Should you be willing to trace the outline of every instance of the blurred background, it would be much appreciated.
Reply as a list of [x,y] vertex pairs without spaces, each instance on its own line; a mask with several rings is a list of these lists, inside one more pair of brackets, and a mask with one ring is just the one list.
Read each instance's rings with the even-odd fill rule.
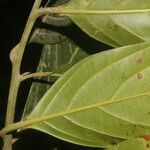
[[[27,20],[28,16],[33,4],[34,0],[0,0],[0,20],[1,18],[0,25],[0,127],[1,129],[4,125],[5,111],[6,110],[7,98],[9,90],[10,79],[11,75],[11,64],[9,58],[9,54],[11,49],[18,43],[20,39]],[[16,150],[64,150],[68,149],[73,150],[94,150],[94,148],[91,148],[83,147],[65,142],[45,134],[37,131],[30,130],[24,132],[19,135],[20,139],[14,144],[13,149]],[[18,105],[19,105],[16,116],[17,116],[16,120],[19,120],[19,113],[24,105],[24,99],[26,99],[26,97],[28,90],[27,90],[30,83],[29,84],[25,82],[23,85],[22,89],[21,100]],[[40,51],[38,55],[36,50],[36,56],[37,56],[36,60],[32,61],[32,58],[28,63],[32,62],[36,63],[40,55]],[[0,142],[0,149],[2,149],[2,139]],[[34,64],[32,65],[30,69],[34,70]],[[34,54],[32,54],[32,57],[34,57]],[[28,59],[28,56],[27,58],[24,59]],[[28,64],[25,65],[28,66]],[[31,58],[31,53],[30,56]]]

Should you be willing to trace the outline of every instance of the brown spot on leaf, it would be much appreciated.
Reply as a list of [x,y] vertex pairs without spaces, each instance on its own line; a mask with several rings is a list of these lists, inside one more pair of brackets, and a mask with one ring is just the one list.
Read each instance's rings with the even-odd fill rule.
[[150,134],[145,134],[147,135],[143,135],[140,137],[146,140],[146,141],[150,141]]
[[144,75],[144,74],[140,72],[138,73],[137,74],[137,78],[139,79],[143,79]]
[[142,58],[140,57],[139,56],[136,60],[136,64],[141,64],[142,62]]

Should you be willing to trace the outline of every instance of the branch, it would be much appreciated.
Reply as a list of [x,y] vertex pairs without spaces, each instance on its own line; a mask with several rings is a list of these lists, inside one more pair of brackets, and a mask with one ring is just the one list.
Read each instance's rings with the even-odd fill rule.
[[19,79],[21,80],[19,81],[23,81],[30,78],[34,78],[45,77],[49,77],[47,76],[52,77],[60,77],[63,75],[61,74],[50,72],[40,72],[32,73],[28,72],[26,73],[25,73],[21,75],[20,75]]
[[[8,100],[6,116],[6,119],[5,126],[7,126],[11,124],[13,124],[14,116],[15,112],[15,108],[18,91],[20,83],[20,81],[18,79],[20,72],[20,68],[21,62],[23,55],[27,42],[29,36],[33,26],[36,19],[37,18],[32,18],[32,15],[35,10],[39,8],[40,5],[42,0],[36,0],[34,4],[28,20],[23,34],[20,42],[12,51],[10,55],[10,57],[12,64],[12,75],[11,80],[9,93]],[[7,135],[3,136],[4,143],[3,150],[12,150],[12,135]]]
[[91,10],[86,9],[88,10],[84,9],[85,10],[81,9],[66,8],[60,7],[51,7],[49,8],[41,8],[37,10],[33,13],[34,18],[37,18],[43,15],[48,14],[76,14],[91,15],[97,15],[112,14],[121,14],[136,13],[145,13],[150,12],[150,9],[137,9],[121,10],[117,9],[111,10],[93,10],[89,9]]
[[150,97],[150,92],[148,91],[149,92],[141,93],[136,95],[125,97],[118,99],[114,100],[116,99],[110,100],[100,100],[100,102],[91,104],[85,106],[79,107],[72,109],[64,111],[54,113],[54,114],[47,115],[37,118],[27,120],[16,123],[4,128],[0,131],[0,136],[3,136],[5,134],[18,129],[22,128],[22,129],[37,123],[39,123],[43,121],[50,120],[55,118],[60,117],[71,114],[78,112],[84,111],[86,110],[93,109],[95,108],[109,105],[119,103],[126,101],[134,101],[138,100],[138,98],[146,96]]

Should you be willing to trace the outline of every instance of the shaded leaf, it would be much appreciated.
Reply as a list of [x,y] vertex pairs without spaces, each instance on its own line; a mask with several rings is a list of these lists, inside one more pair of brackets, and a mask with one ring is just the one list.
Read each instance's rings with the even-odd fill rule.
[[62,5],[70,1],[71,0],[47,0],[46,6],[44,7],[53,6],[54,6],[54,7]]
[[[124,139],[130,139],[140,137],[149,133],[150,131],[149,102],[150,92],[150,63],[149,59],[150,53],[150,43],[143,43],[141,44],[119,48],[89,56],[75,65],[56,82],[47,93],[43,96],[41,100],[31,113],[26,119],[43,118],[43,121],[32,125],[28,128],[34,128],[65,140],[78,144],[97,147],[107,147]],[[139,72],[143,76],[139,79],[138,77]]]
[[[49,72],[53,71],[61,73],[63,73],[67,70],[74,64],[85,57],[89,55],[100,51],[106,49],[111,48],[91,38],[85,34],[78,28],[66,17],[59,16],[45,15],[42,19],[43,24],[42,22],[40,25],[33,33],[30,39],[30,43],[37,43],[43,45],[42,55],[41,56],[41,60],[38,67],[37,72],[41,71]],[[56,80],[58,78],[52,78],[48,77],[48,78],[44,77],[46,78],[40,78],[34,82],[32,87],[31,88],[27,101],[24,112],[23,117],[30,112],[36,105],[45,92],[47,91]],[[62,0],[61,3],[62,5]]]
[[[77,62],[86,56],[87,56],[87,53],[81,50],[82,49],[78,46],[72,41],[66,37],[65,38],[65,40],[61,40],[64,38],[64,35],[62,35],[59,33],[54,32],[49,30],[50,31],[43,29],[36,29],[33,35],[35,38],[31,37],[33,38],[33,42],[37,42],[41,44],[44,44],[43,48],[42,53],[37,71],[38,72],[49,72],[54,71],[58,73],[63,73],[70,68],[73,64]],[[32,111],[32,110],[43,95],[50,87],[56,80],[58,78],[50,77],[44,77],[38,79],[42,79],[40,80],[35,80],[35,81],[32,86],[30,91],[23,116],[24,116]],[[47,38],[50,36],[51,36],[51,38]]]
[[[146,13],[134,13],[120,14],[92,15],[74,15],[72,14],[68,15],[79,27],[89,35],[94,38],[98,40],[108,44],[112,46],[117,47],[124,45],[129,45],[139,43],[145,41],[150,41],[150,13],[148,12]],[[116,0],[84,0],[71,0],[65,7],[65,8],[74,9],[72,8],[91,10],[89,9],[96,10],[116,10],[117,12],[117,9],[122,10],[129,10],[138,9],[140,10],[145,9],[149,9],[150,7],[150,1],[148,0]]]
[[[43,45],[41,57],[39,63],[37,70],[37,72],[52,72],[54,71],[58,73],[63,73],[66,71],[74,64],[88,55],[88,53],[86,52],[77,44],[71,39],[71,36],[73,36],[74,32],[70,33],[72,24],[72,22],[65,17],[61,17],[55,16],[45,15],[42,19],[43,24],[40,27],[36,28],[32,35],[30,39],[30,43],[35,43]],[[50,77],[41,77],[33,82],[29,94],[25,107],[24,112],[22,118],[23,118],[32,111],[32,110],[36,105],[40,99],[44,94],[53,84],[57,79],[58,78]],[[53,5],[55,6],[63,4],[69,1],[67,0],[58,0],[56,1],[48,1],[50,2],[46,5]],[[46,22],[49,26],[44,26]],[[59,30],[57,26],[61,26]]]
[[[42,22],[47,23],[45,24],[53,25],[61,27],[61,26],[65,26],[73,22],[71,20],[69,17],[63,16],[59,16],[55,14],[47,14],[43,16]],[[55,7],[66,4],[66,3],[70,1],[71,0],[55,0],[51,1],[48,1],[45,7],[51,7],[51,6]]]

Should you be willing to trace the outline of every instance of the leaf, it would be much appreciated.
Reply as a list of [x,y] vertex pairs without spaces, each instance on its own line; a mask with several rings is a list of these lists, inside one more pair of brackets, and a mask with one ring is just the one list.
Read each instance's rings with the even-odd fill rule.
[[[84,51],[79,44],[76,44],[72,38],[73,35],[74,37],[74,32],[70,32],[70,31],[75,28],[72,28],[72,22],[65,17],[61,17],[55,16],[46,15],[42,18],[42,22],[39,27],[35,29],[30,39],[30,43],[35,43],[43,45],[42,52],[37,70],[37,72],[52,72],[54,71],[58,73],[63,73],[68,70],[71,66],[80,60],[89,55],[88,52]],[[23,118],[32,111],[40,99],[44,94],[53,84],[57,79],[58,78],[50,77],[43,77],[37,79],[39,80],[35,80],[32,85],[27,100],[22,118]],[[54,2],[50,1],[51,6],[52,4],[56,6],[59,5],[66,3],[68,0],[58,0]],[[58,29],[57,26],[61,26]],[[44,26],[46,24],[49,26]]]
[[[42,53],[37,71],[38,72],[49,72],[54,71],[58,73],[63,73],[71,67],[72,65],[88,55],[86,52],[85,52],[78,46],[72,41],[66,37],[64,41],[64,35],[62,35],[53,31],[42,29],[36,29],[32,37],[32,41],[37,43],[44,44],[42,51]],[[31,112],[45,92],[49,89],[51,85],[55,82],[57,78],[51,77],[44,77],[40,78],[42,82],[38,81],[37,83],[36,79],[31,88],[25,108],[23,118],[27,114]],[[61,66],[61,70],[59,69]],[[48,37],[51,36],[51,38]]]
[[130,139],[143,136],[150,133],[150,123],[149,110],[150,100],[149,102],[150,94],[150,58],[149,60],[150,52],[150,43],[144,43],[120,48],[99,53],[86,58],[75,65],[59,79],[43,97],[38,104],[26,119],[36,119],[37,124],[33,124],[28,128],[33,128],[42,131],[59,138],[65,140],[78,144],[96,147],[107,147],[124,139]]
[[[84,31],[89,35],[94,38],[105,43],[115,47],[118,47],[124,45],[129,45],[143,42],[144,41],[150,41],[150,13],[148,12],[146,13],[137,13],[117,14],[95,15],[86,15],[68,14],[69,17]],[[73,9],[94,10],[132,10],[136,9],[140,10],[145,9],[149,9],[150,7],[150,1],[148,0],[96,0],[72,0],[67,4],[66,4],[64,8]]]
[[116,146],[113,146],[112,148],[106,149],[109,150],[136,150],[134,149],[139,150],[149,150],[149,143],[142,139],[131,139],[133,140],[128,140],[120,143]]
[[[38,72],[43,72],[41,71],[49,72],[53,71],[61,73],[63,73],[66,71],[73,65],[77,62],[90,54],[92,54],[100,51],[106,49],[111,48],[89,37],[76,27],[68,17],[54,15],[46,15],[42,17],[42,21],[39,26],[33,33],[30,39],[30,43],[37,43],[43,45],[42,53],[37,71]],[[28,96],[23,116],[22,118],[23,118],[32,111],[32,110],[36,105],[45,92],[51,87],[56,80],[58,78],[44,77],[34,81]],[[63,4],[69,0],[58,0],[56,1],[51,1],[49,2],[56,5]]]
[[54,6],[54,7],[62,5],[70,1],[71,0],[48,0],[45,7],[50,6]]

